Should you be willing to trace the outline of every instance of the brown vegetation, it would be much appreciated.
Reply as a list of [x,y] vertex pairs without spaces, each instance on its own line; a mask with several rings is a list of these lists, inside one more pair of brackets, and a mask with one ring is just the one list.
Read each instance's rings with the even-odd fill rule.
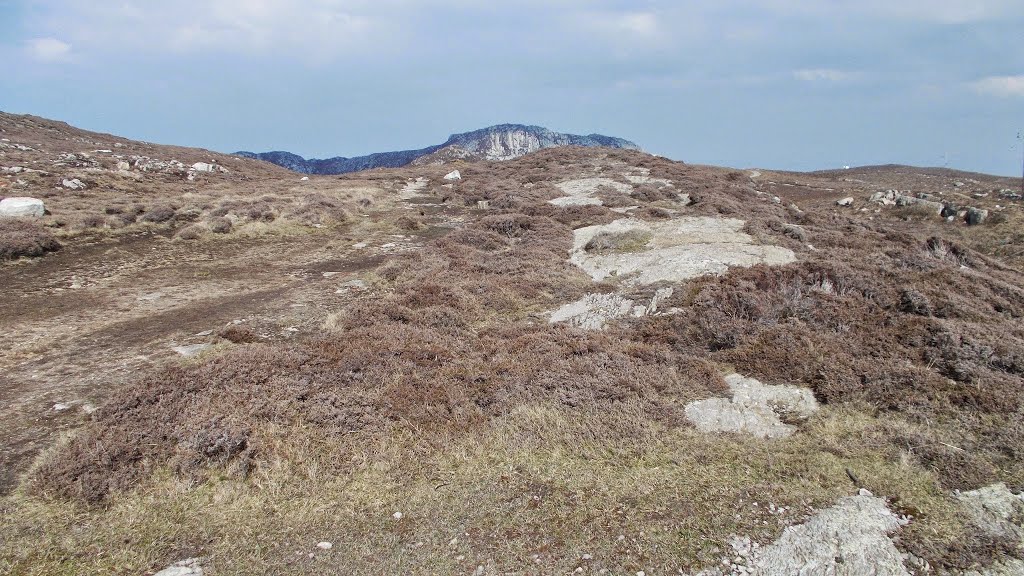
[[[911,218],[897,210],[862,213],[834,206],[847,175],[772,177],[795,182],[789,196],[739,172],[681,164],[633,152],[554,149],[509,162],[460,165],[464,181],[450,190],[439,185],[445,166],[379,171],[333,179],[316,194],[293,195],[294,177],[272,187],[251,182],[183,197],[164,224],[197,221],[178,236],[206,227],[218,233],[299,223],[310,241],[286,246],[292,256],[316,246],[324,263],[301,261],[275,275],[295,279],[259,302],[269,308],[283,291],[318,287],[281,306],[281,324],[237,321],[217,332],[217,346],[201,357],[145,372],[91,415],[85,426],[42,458],[3,511],[13,520],[0,525],[0,568],[20,572],[143,572],[209,547],[217,573],[324,573],[343,565],[352,573],[461,572],[570,573],[579,565],[618,573],[695,571],[719,560],[733,533],[767,542],[811,511],[863,486],[889,498],[892,507],[913,517],[898,544],[941,568],[965,568],[1016,553],[1006,542],[984,537],[958,512],[948,493],[1000,481],[1024,489],[1024,326],[1024,280],[1012,264],[1022,244],[1016,210],[1000,222],[968,229],[933,218]],[[673,180],[674,189],[641,186],[633,197],[600,191],[610,205],[641,205],[631,216],[651,220],[682,214],[741,218],[755,241],[790,248],[799,258],[791,266],[750,268],[676,284],[665,315],[616,321],[605,333],[548,325],[546,312],[589,293],[622,289],[613,283],[596,284],[566,261],[575,228],[621,219],[609,206],[558,207],[547,203],[564,179],[614,174],[626,167],[649,168],[652,177]],[[685,403],[727,393],[719,374],[732,369],[772,384],[808,385],[825,407],[793,437],[775,442],[699,434],[684,421]],[[151,190],[132,200],[63,196],[54,202],[61,217],[102,212],[127,223],[157,212],[173,197]],[[417,218],[386,193],[363,196],[364,188],[388,191],[421,174],[435,183],[427,192],[444,205],[421,206]],[[286,338],[274,335],[291,321],[291,305],[329,307],[327,329]],[[378,233],[360,252],[384,244],[398,229],[416,241],[406,252],[367,255],[347,248]],[[647,239],[612,236],[597,238],[589,250],[633,251]],[[234,289],[243,281],[232,250],[208,250],[222,261]],[[203,234],[181,249],[229,245],[240,236]],[[335,292],[354,272],[370,289]],[[782,504],[794,512],[774,517],[751,502]],[[322,538],[336,541],[332,553],[307,553]],[[427,210],[457,216],[441,231]],[[653,286],[626,296],[650,299]],[[677,203],[675,193],[690,195],[694,205]],[[485,199],[487,210],[466,210]]]
[[33,257],[40,256],[48,252],[57,250],[62,246],[46,228],[37,223],[21,219],[5,218],[0,218],[0,260],[11,260],[23,257]]

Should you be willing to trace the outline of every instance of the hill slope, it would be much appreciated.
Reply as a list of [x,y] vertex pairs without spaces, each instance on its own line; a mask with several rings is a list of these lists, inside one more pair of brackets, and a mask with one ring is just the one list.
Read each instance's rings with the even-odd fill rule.
[[378,153],[353,158],[337,157],[326,159],[306,159],[292,153],[279,151],[262,153],[238,152],[237,155],[264,160],[300,173],[313,174],[341,174],[376,168],[396,168],[412,164],[437,163],[458,159],[471,161],[482,160],[509,160],[546,148],[564,146],[603,147],[639,150],[637,145],[624,139],[594,134],[584,136],[554,132],[543,127],[514,124],[503,124],[465,133],[451,135],[444,143],[420,149]]
[[[900,167],[806,174],[686,165],[631,150],[571,147],[545,149],[507,162],[480,161],[461,166],[462,181],[445,182],[446,167],[430,164],[308,179],[265,162],[129,141],[35,118],[0,115],[0,194],[42,198],[49,215],[0,222],[0,243],[31,226],[63,243],[61,250],[0,263],[0,475],[0,574],[150,574],[179,561],[219,574],[743,574],[786,575],[809,570],[837,574],[1020,574],[1024,452],[1024,217],[1010,179]],[[960,213],[988,210],[976,226]],[[905,205],[884,202],[894,187]]]

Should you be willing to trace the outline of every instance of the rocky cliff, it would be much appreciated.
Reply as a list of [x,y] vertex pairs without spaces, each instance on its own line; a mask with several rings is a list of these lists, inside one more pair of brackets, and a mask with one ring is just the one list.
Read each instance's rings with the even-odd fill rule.
[[339,157],[324,159],[305,159],[289,152],[277,151],[262,153],[238,152],[237,155],[264,160],[295,171],[310,174],[339,174],[381,167],[395,168],[413,164],[440,164],[458,159],[470,161],[481,160],[510,160],[541,149],[562,146],[607,147],[640,150],[635,143],[619,138],[596,134],[582,135],[559,133],[542,127],[513,124],[502,124],[474,131],[453,135],[444,143],[420,149],[378,153],[353,158]]

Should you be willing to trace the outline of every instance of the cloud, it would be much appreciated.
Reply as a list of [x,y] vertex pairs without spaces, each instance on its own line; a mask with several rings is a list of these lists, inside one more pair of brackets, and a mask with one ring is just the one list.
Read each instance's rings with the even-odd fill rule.
[[656,39],[661,33],[657,16],[651,12],[611,11],[585,12],[578,15],[585,28],[617,40],[645,40]]
[[1015,76],[993,76],[984,78],[970,83],[970,87],[977,92],[981,94],[1006,98],[1013,97],[1024,97],[1024,75],[1017,75]]
[[932,22],[944,24],[961,24],[997,20],[1019,14],[1019,0],[859,0],[855,2],[822,2],[818,0],[732,0],[735,5],[766,12],[779,16],[815,17],[819,18],[856,17],[879,21],[892,20]]
[[48,38],[33,38],[27,42],[27,49],[32,58],[39,61],[48,62],[58,62],[67,60],[71,53],[71,45],[58,39],[46,37]]
[[[28,27],[44,34],[68,38],[83,53],[115,53],[127,51],[138,54],[168,53],[172,54],[229,53],[250,55],[283,54],[311,60],[326,60],[362,49],[372,49],[371,18],[365,14],[374,12],[367,0],[182,0],[172,3],[158,3],[141,0],[126,0],[106,5],[103,10],[96,10],[93,0],[39,0]],[[43,49],[55,54],[60,48],[50,39]]]
[[792,72],[793,77],[799,80],[807,82],[817,82],[840,83],[853,81],[859,78],[860,74],[856,72],[852,72],[835,69],[821,68],[815,68],[813,69],[799,69]]

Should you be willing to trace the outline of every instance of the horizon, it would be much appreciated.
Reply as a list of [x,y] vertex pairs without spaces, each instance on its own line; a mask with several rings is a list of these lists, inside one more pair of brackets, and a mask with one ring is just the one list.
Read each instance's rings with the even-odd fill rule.
[[664,1],[573,0],[553,6],[531,0],[517,5],[471,6],[458,0],[388,1],[326,0],[189,3],[168,6],[131,0],[99,13],[83,0],[0,0],[0,55],[20,74],[0,78],[0,108],[138,140],[221,151],[288,151],[306,158],[356,157],[379,152],[417,149],[443,142],[443,137],[521,119],[557,132],[606,135],[631,140],[650,153],[693,164],[803,171],[890,164],[948,168],[1006,176],[1020,176],[1022,144],[1015,136],[1024,126],[1024,52],[1018,29],[1024,24],[1024,7],[1010,0],[915,0],[892,6],[879,0],[841,6],[794,0],[741,0],[680,6]]

